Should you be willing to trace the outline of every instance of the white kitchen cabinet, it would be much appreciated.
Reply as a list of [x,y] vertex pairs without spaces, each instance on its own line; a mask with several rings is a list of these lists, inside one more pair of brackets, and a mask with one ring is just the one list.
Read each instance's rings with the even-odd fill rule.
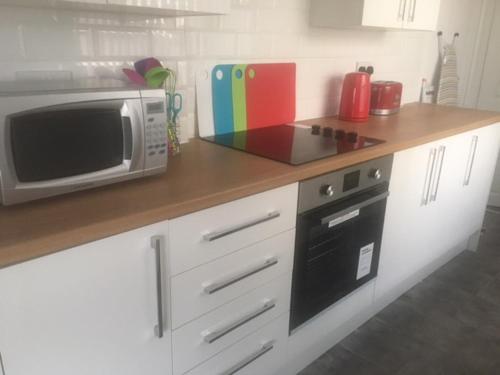
[[464,250],[470,237],[480,230],[494,172],[500,141],[500,125],[492,125],[470,132],[464,133],[403,151],[395,154],[390,186],[390,195],[387,206],[379,269],[376,285],[375,298],[380,307],[390,302],[439,265],[450,256],[450,252]]
[[426,30],[436,30],[440,7],[440,0],[312,0],[311,5],[311,22],[313,26],[340,28],[360,28],[358,27],[393,29]]
[[461,157],[461,169],[458,174],[456,184],[457,189],[454,198],[455,202],[460,202],[459,209],[454,217],[456,221],[455,226],[458,232],[469,234],[480,231],[482,226],[485,209],[487,205],[489,193],[491,188],[500,147],[500,123],[465,133],[460,139],[461,141],[456,150],[456,157]]
[[172,276],[178,274],[246,247],[288,230],[295,228],[297,208],[298,184],[294,183],[289,185],[257,194],[177,218],[171,221],[169,226],[171,257],[170,263]]
[[166,236],[168,224],[164,222],[118,235],[0,270],[0,350],[6,375],[48,374],[53,375],[90,375],[129,374],[168,375],[172,372],[171,355],[171,335],[166,325],[161,339],[156,333],[159,320],[158,305],[161,297],[165,310],[168,305],[168,290],[166,282],[161,282],[162,294],[157,289],[158,276],[167,281],[165,255],[160,252],[161,257],[159,264],[151,238],[155,236]]
[[284,314],[250,335],[188,372],[187,375],[217,375],[226,374],[249,375],[290,375],[284,369],[287,362],[286,357],[288,333],[289,314]]
[[404,18],[403,19],[403,29],[420,30],[426,30],[431,31],[436,29],[439,15],[440,5],[440,0],[406,0],[402,0],[403,4],[406,1]]
[[285,274],[291,275],[293,264],[295,230],[289,230],[273,237],[211,262],[173,277],[171,282],[172,306],[171,316],[172,320],[172,328],[175,329],[188,322],[212,310],[217,307],[227,303],[244,294]]

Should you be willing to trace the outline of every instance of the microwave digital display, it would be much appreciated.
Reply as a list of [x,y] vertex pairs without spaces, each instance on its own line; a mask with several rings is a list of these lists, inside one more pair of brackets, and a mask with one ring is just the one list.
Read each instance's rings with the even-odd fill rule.
[[17,115],[10,118],[10,137],[15,170],[19,182],[36,182],[68,177],[100,171],[123,164],[124,150],[122,119],[119,110],[96,108],[84,108],[86,109],[50,111]]
[[157,102],[155,103],[147,103],[147,114],[155,114],[164,113],[164,103],[162,102]]

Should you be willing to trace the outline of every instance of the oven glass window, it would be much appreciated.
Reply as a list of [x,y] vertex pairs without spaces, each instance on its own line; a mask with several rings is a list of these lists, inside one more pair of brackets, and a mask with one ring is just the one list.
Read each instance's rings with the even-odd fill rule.
[[123,131],[121,117],[119,110],[109,109],[87,109],[51,111],[41,113],[21,115],[11,117],[11,143],[15,168],[18,180],[22,182],[34,182],[73,176],[98,171],[120,165],[123,161],[124,148],[123,141]]

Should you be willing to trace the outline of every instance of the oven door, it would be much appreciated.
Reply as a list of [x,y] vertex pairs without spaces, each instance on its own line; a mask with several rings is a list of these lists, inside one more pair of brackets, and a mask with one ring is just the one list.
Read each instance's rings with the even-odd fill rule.
[[337,202],[306,212],[298,216],[292,292],[290,331],[296,328],[373,278],[377,275],[386,203],[388,195],[386,184],[350,196]]
[[119,99],[81,102],[41,108],[9,115],[6,119],[4,142],[6,150],[7,167],[2,175],[4,205],[72,191],[129,178],[133,174],[142,173],[144,168],[144,123],[141,99]]

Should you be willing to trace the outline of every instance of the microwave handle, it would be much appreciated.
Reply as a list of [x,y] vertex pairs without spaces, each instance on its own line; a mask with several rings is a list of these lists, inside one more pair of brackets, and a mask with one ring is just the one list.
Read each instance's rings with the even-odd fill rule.
[[133,142],[132,125],[132,121],[130,117],[126,116],[125,115],[122,119],[123,137],[124,159],[130,161],[132,160]]
[[129,170],[133,171],[137,169],[141,158],[142,151],[143,128],[141,118],[142,120],[142,108],[140,100],[134,99],[129,100],[124,100],[120,110],[122,121],[124,152],[124,162],[129,166]]

